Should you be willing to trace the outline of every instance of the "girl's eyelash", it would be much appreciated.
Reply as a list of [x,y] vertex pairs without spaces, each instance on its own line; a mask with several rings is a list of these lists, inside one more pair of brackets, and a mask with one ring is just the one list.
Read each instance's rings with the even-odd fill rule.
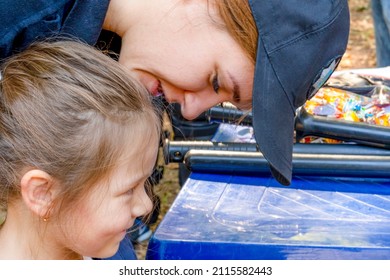
[[212,85],[214,90],[216,94],[220,93],[218,92],[220,87],[218,79],[218,74],[215,74],[215,75],[212,80]]
[[142,184],[142,187],[145,187],[145,181],[141,181],[138,183],[133,184],[135,185],[129,186],[131,188],[129,189],[124,193],[127,195],[132,195],[136,189],[136,188],[141,187]]
[[134,191],[134,188],[132,188],[128,190],[125,194],[128,195],[132,195]]

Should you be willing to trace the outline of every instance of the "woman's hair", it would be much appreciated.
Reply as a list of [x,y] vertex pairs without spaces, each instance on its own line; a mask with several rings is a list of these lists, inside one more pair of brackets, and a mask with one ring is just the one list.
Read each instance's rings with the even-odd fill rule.
[[69,202],[77,201],[81,194],[85,194],[87,188],[108,175],[125,149],[132,148],[136,151],[142,151],[142,147],[133,143],[157,145],[160,138],[161,126],[160,114],[152,104],[150,97],[145,88],[129,77],[128,73],[116,62],[96,49],[82,43],[69,40],[54,40],[32,44],[27,50],[12,57],[3,63],[0,69],[1,76],[0,87],[0,206],[4,206],[20,195],[20,181],[25,171],[33,169],[40,169],[52,176],[63,188],[63,192],[60,196],[63,207],[68,207]]
[[216,0],[212,2],[216,6],[220,16],[227,29],[230,34],[236,41],[246,53],[254,64],[256,60],[257,46],[258,33],[256,25],[249,5],[248,0]]

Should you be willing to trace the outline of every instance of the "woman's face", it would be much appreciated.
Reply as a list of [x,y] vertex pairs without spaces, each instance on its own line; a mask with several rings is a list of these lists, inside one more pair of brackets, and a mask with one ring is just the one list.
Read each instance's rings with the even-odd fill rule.
[[216,15],[213,7],[207,5],[206,1],[159,1],[158,10],[152,0],[149,7],[144,7],[148,11],[148,16],[140,16],[137,20],[122,36],[122,48],[119,61],[129,69],[147,88],[154,95],[164,95],[166,100],[171,103],[180,103],[183,117],[190,120],[195,118],[206,110],[222,102],[230,102],[241,109],[251,109],[251,103],[254,66],[244,52],[226,30],[219,27],[220,20]]

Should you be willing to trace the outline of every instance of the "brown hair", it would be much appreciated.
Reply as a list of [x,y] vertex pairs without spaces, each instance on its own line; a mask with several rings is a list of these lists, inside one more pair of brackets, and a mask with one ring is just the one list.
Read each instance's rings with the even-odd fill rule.
[[256,60],[257,47],[258,31],[249,5],[248,0],[216,0],[212,3],[216,5],[216,6],[220,16],[230,34],[236,41],[246,53],[254,64]]
[[152,103],[146,89],[129,77],[128,73],[116,62],[91,46],[69,40],[54,41],[35,43],[25,51],[10,58],[1,66],[0,97],[0,203],[3,207],[20,193],[19,186],[21,177],[25,171],[34,168],[40,169],[48,173],[63,186],[62,201],[64,206],[80,197],[85,191],[85,187],[91,186],[109,173],[124,149],[141,137],[143,143],[157,146],[161,131],[159,115]]

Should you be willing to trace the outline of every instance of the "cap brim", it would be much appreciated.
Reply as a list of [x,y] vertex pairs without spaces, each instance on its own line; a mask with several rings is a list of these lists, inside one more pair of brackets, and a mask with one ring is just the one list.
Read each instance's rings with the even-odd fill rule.
[[265,158],[269,163],[272,174],[281,184],[288,185],[291,183],[292,173],[292,154],[294,138],[294,121],[295,113],[285,93],[266,54],[261,38],[258,43],[257,57],[256,64],[261,64],[261,67],[256,67],[253,88],[253,126],[255,134],[255,138],[260,150]]
[[282,185],[289,185],[292,177],[292,156],[294,137],[294,126],[295,110],[301,106],[324,84],[335,68],[345,51],[348,42],[349,26],[349,12],[347,0],[320,1],[302,1],[302,5],[296,5],[296,1],[285,1],[281,0],[269,1],[261,1],[249,0],[259,33],[253,90],[253,124],[256,140],[261,151],[269,163],[274,176]]

